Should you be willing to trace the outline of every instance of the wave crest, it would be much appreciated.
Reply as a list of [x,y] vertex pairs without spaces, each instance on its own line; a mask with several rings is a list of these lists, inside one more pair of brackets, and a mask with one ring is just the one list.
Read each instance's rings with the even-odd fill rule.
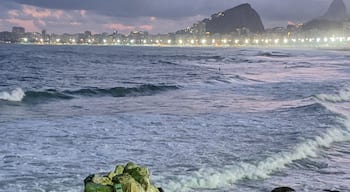
[[17,88],[15,89],[10,92],[5,92],[7,91],[0,92],[0,100],[13,101],[19,102],[22,101],[26,94],[25,93],[21,88]]
[[315,95],[316,98],[322,101],[332,102],[334,103],[341,102],[345,102],[350,101],[350,89],[344,89],[335,94],[323,94]]
[[335,142],[347,141],[350,137],[350,119],[343,123],[347,124],[347,129],[337,128],[333,128],[329,129],[323,134],[312,139],[306,141],[298,145],[289,152],[282,152],[268,158],[256,164],[246,163],[239,163],[235,165],[224,167],[226,168],[220,170],[214,169],[202,169],[196,172],[191,176],[181,176],[178,181],[172,181],[165,185],[168,191],[191,191],[194,189],[198,189],[202,188],[211,189],[225,188],[242,179],[261,179],[268,178],[270,174],[284,168],[295,161],[311,157],[315,157],[320,149],[324,147],[328,147]]
[[257,56],[272,57],[291,57],[291,55],[286,53],[278,52],[275,51],[271,52],[260,51],[257,55]]
[[176,179],[164,184],[167,191],[195,191],[195,189],[221,189],[230,187],[233,184],[240,180],[247,179],[252,179],[252,180],[269,178],[272,173],[285,168],[296,161],[318,156],[319,152],[322,148],[327,148],[336,142],[350,141],[350,114],[336,110],[335,108],[324,103],[319,103],[316,105],[321,105],[331,111],[341,116],[338,119],[339,125],[329,128],[319,135],[305,141],[297,145],[288,151],[278,153],[254,164],[254,163],[239,162],[219,169],[209,168],[202,169],[193,173],[191,176],[180,176]]
[[65,90],[61,91],[54,89],[49,89],[41,91],[28,91],[24,92],[20,87],[10,92],[0,92],[0,100],[13,101],[18,101],[29,102],[29,103],[47,100],[61,99],[65,100],[72,99],[78,96],[89,97],[95,97],[110,96],[114,97],[145,96],[152,95],[164,91],[178,89],[178,86],[157,85],[145,84],[147,85],[142,85],[135,87],[121,87],[105,88],[107,89],[101,88],[87,88],[75,90]]

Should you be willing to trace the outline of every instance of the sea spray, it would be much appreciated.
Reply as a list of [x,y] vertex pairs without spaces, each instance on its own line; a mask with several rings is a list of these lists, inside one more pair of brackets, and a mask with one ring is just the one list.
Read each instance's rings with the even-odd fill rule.
[[25,97],[25,93],[21,88],[17,88],[15,89],[10,92],[5,92],[7,91],[0,92],[0,100],[14,101],[18,102],[23,101],[21,100]]

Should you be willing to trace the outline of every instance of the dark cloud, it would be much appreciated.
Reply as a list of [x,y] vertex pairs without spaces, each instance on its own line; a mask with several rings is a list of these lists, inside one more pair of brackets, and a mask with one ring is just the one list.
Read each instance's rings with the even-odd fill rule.
[[269,19],[286,19],[290,18],[307,19],[311,19],[309,17],[321,14],[320,11],[325,11],[332,0],[215,0],[178,0],[174,1],[164,0],[61,0],[57,1],[39,0],[12,0],[22,4],[26,4],[48,8],[68,10],[79,10],[81,9],[93,11],[99,14],[117,17],[135,17],[152,16],[164,18],[169,18],[173,19],[198,15],[209,15],[215,12],[235,6],[241,3],[247,2],[252,4],[252,6]]
[[[1,0],[0,11],[0,20],[6,18],[7,10],[13,10],[20,9],[20,5],[29,5],[49,9],[62,10],[68,13],[62,18],[45,18],[42,20],[47,23],[48,27],[54,27],[54,24],[50,25],[50,23],[55,23],[59,26],[67,25],[72,22],[77,28],[78,24],[82,24],[81,28],[84,26],[89,27],[103,23],[116,23],[129,26],[132,25],[136,26],[141,25],[152,25],[154,32],[174,31],[192,23],[185,22],[194,22],[210,16],[210,15],[219,11],[225,10],[243,3],[250,3],[260,14],[265,26],[270,27],[277,25],[285,25],[287,21],[304,22],[324,14],[333,0],[171,0],[77,0],[57,0],[53,1],[45,0]],[[88,14],[85,18],[78,13],[81,10],[86,10]],[[26,15],[19,15],[18,18],[25,19]],[[344,0],[349,7],[350,0]],[[151,21],[151,17],[157,18]]]

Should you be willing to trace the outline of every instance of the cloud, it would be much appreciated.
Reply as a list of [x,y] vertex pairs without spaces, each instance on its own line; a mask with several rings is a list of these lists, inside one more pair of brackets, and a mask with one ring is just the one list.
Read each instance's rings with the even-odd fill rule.
[[164,0],[100,0],[62,0],[58,1],[36,0],[1,0],[4,1],[14,1],[19,3],[52,9],[71,10],[89,10],[101,15],[116,17],[129,17],[133,18],[138,17],[156,17],[170,19],[177,19],[183,17],[191,17],[197,15],[209,15],[215,12],[235,6],[242,3],[251,3],[254,8],[261,11],[261,15],[265,15],[270,19],[279,19],[279,17],[291,17],[298,18],[302,16],[308,17],[318,14],[320,10],[325,11],[330,4],[332,0],[249,0],[220,0],[216,1],[210,0],[178,0],[174,1]]
[[[33,6],[23,5],[22,11],[25,15],[30,16],[34,18],[47,18],[54,17],[58,19],[63,15],[63,11],[62,10],[58,10],[46,9],[35,7]],[[15,12],[18,13],[18,12],[19,11]]]
[[121,31],[129,30],[133,30],[136,28],[133,26],[127,25],[115,23],[110,23],[108,24],[104,24],[103,27],[107,29]]
[[27,20],[21,19],[9,18],[11,19],[6,19],[6,22],[10,23],[14,25],[25,27],[27,30],[32,31],[39,31],[39,28],[35,25],[33,20]]
[[[296,22],[304,22],[312,19],[325,13],[332,0],[230,0],[178,0],[174,1],[166,0],[64,0],[55,1],[40,0],[2,0],[0,7],[1,29],[15,23],[8,20],[16,21],[20,20],[27,21],[26,25],[29,26],[29,20],[32,20],[33,25],[38,29],[44,28],[59,33],[64,31],[73,32],[80,32],[86,30],[90,30],[100,32],[115,29],[122,32],[127,33],[133,30],[147,30],[153,33],[161,33],[170,32],[185,28],[195,22],[211,16],[211,14],[248,2],[259,12],[265,26],[272,27],[277,25],[281,26],[285,26],[289,20]],[[30,29],[35,29],[32,25]]]

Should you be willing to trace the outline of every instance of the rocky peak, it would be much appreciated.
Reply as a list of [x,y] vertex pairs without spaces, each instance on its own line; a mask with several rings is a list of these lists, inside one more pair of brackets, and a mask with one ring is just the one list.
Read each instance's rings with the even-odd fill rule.
[[333,0],[333,1],[330,6],[328,10],[324,16],[321,18],[323,19],[339,21],[344,20],[347,16],[347,11],[345,3],[344,4],[343,0]]
[[227,34],[233,32],[237,32],[237,30],[243,28],[247,29],[251,32],[255,33],[259,33],[264,31],[264,27],[261,20],[260,15],[252,8],[250,4],[246,3],[235,7],[216,14],[212,15],[211,19],[204,20],[208,32],[215,33]]

